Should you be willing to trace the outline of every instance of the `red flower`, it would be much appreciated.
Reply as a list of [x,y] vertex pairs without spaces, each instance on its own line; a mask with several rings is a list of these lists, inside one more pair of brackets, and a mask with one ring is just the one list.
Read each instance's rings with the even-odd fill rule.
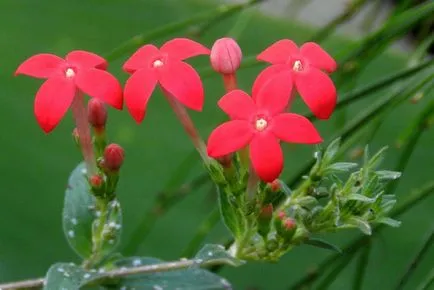
[[137,123],[140,123],[144,118],[148,101],[158,82],[166,93],[167,92],[188,108],[199,111],[202,109],[204,98],[203,86],[199,76],[195,70],[188,64],[182,61],[188,58],[199,55],[210,53],[209,49],[194,41],[184,38],[177,38],[167,42],[159,49],[153,45],[145,45],[138,49],[126,62],[123,66],[124,71],[132,74],[125,84],[124,94],[127,107],[130,113]]
[[34,106],[34,112],[37,120],[41,128],[47,133],[51,131],[56,127],[71,105],[78,90],[80,90],[92,97],[97,98],[118,109],[122,109],[122,89],[116,78],[106,71],[107,63],[104,59],[97,55],[89,52],[77,50],[69,53],[64,59],[52,54],[38,54],[29,58],[20,65],[16,70],[15,75],[22,74],[37,78],[47,79],[39,89],[36,95]]
[[261,85],[271,77],[283,71],[290,71],[292,74],[292,79],[295,87],[304,101],[317,118],[324,119],[328,119],[332,113],[336,104],[336,89],[332,81],[324,71],[330,73],[336,70],[337,65],[333,58],[317,44],[312,42],[308,42],[302,45],[299,49],[293,41],[285,39],[276,42],[270,46],[257,56],[257,60],[268,62],[274,65],[265,69],[258,77],[257,86],[253,86],[253,92],[260,90]]
[[216,158],[229,154],[249,145],[250,151],[250,158],[254,169],[260,178],[266,182],[272,182],[279,176],[283,168],[283,153],[278,140],[293,143],[299,143],[312,144],[321,142],[322,140],[312,123],[303,116],[291,113],[284,113],[290,97],[292,88],[284,83],[291,79],[291,72],[284,72],[269,80],[259,92],[253,92],[253,98],[241,90],[233,90],[221,98],[218,104],[221,109],[228,114],[232,120],[222,124],[213,131],[209,138],[207,147],[209,156]]

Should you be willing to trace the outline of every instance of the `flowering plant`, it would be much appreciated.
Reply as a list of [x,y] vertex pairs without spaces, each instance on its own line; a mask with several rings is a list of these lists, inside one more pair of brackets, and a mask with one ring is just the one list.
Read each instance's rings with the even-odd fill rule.
[[[249,49],[238,44],[241,31],[252,16],[244,9],[262,0],[249,0],[242,3],[224,5],[191,18],[169,23],[129,40],[104,57],[84,50],[74,50],[61,57],[49,53],[36,54],[19,64],[14,60],[15,75],[25,75],[44,80],[34,98],[34,114],[39,127],[52,138],[60,134],[56,130],[71,108],[75,126],[71,133],[83,160],[72,170],[66,186],[62,216],[63,231],[67,242],[76,255],[75,260],[48,256],[51,265],[43,278],[0,284],[0,290],[37,288],[56,289],[229,289],[238,282],[226,272],[220,276],[219,270],[229,265],[237,275],[244,270],[236,267],[255,262],[266,282],[266,289],[275,287],[276,283],[270,283],[269,263],[284,262],[283,256],[291,258],[291,280],[298,279],[296,273],[322,251],[328,251],[329,256],[292,285],[288,289],[327,289],[341,271],[354,259],[358,258],[353,288],[362,290],[364,277],[378,268],[367,266],[374,239],[383,228],[400,226],[400,215],[427,198],[434,190],[434,183],[430,182],[395,206],[395,195],[401,172],[423,175],[423,170],[404,171],[421,134],[433,124],[434,101],[429,100],[414,120],[404,119],[409,126],[399,140],[402,153],[393,171],[382,170],[382,162],[386,148],[371,153],[369,145],[390,111],[410,98],[411,104],[423,103],[426,89],[432,89],[433,61],[424,52],[433,40],[428,37],[408,60],[408,68],[377,79],[385,71],[380,70],[369,77],[376,80],[360,87],[354,85],[364,67],[397,37],[403,35],[421,20],[431,17],[434,7],[431,1],[411,9],[406,6],[382,26],[353,45],[339,45],[337,50],[324,49],[323,39],[368,1],[350,1],[344,13],[311,37],[292,35],[297,42],[287,39],[287,30],[280,36],[251,35],[257,47],[251,56],[243,56]],[[147,194],[139,197],[145,202],[154,198],[154,205],[146,211],[134,212],[126,201],[137,191],[162,185],[157,169],[174,164],[171,157],[153,159],[162,164],[150,162],[136,167],[133,175],[129,169],[136,154],[153,157],[153,152],[134,149],[127,144],[128,127],[119,135],[112,135],[117,113],[131,119],[132,126],[150,136],[148,141],[166,145],[159,136],[166,135],[178,154],[178,136],[169,133],[166,122],[156,123],[158,134],[148,134],[153,117],[167,117],[147,104],[151,97],[164,97],[184,129],[194,148],[169,181],[165,189],[155,195]],[[148,256],[136,256],[139,248],[159,218],[185,197],[189,197],[205,184],[211,185],[211,201],[213,208],[200,224],[183,253],[174,255],[176,260],[168,262],[153,256],[169,256],[152,246],[144,247]],[[177,212],[176,221],[171,220],[170,232],[162,230],[158,246],[168,252],[183,243],[182,238],[188,238],[188,217]],[[211,43],[199,37],[218,21],[243,10],[228,36]],[[27,265],[21,265],[20,257],[32,262],[25,253],[44,245],[51,252],[57,245],[47,230],[44,237],[33,237],[33,243],[12,259],[19,261],[19,273],[24,277]],[[434,235],[433,231],[397,283],[397,289],[401,289],[431,245]],[[224,119],[210,128],[190,117],[190,110],[207,121],[213,119],[205,110],[223,111]],[[353,115],[341,109],[372,95],[378,97],[378,101]],[[335,232],[355,233],[360,235],[346,246],[330,241]],[[170,39],[156,47],[152,41],[187,29],[187,36]],[[195,161],[201,161],[201,174],[185,184]],[[221,78],[223,94],[205,81],[207,77]],[[121,83],[108,71],[115,67],[122,69],[127,80]],[[58,165],[70,166],[59,155],[44,148]],[[417,289],[428,289],[433,280],[431,271]],[[297,254],[301,245],[312,255],[307,259],[298,259]],[[133,235],[127,232],[138,216],[143,216]],[[35,166],[19,165],[20,181],[24,169],[34,170]],[[37,205],[22,213],[34,218]],[[249,76],[249,66],[264,68]],[[391,235],[395,249],[401,246],[400,240]],[[293,151],[293,147],[309,152],[310,157]],[[44,204],[44,217],[49,219],[49,204]],[[14,233],[21,235],[26,229],[13,226]],[[300,113],[298,103],[309,108],[307,113]],[[0,272],[5,276],[2,266],[5,251],[1,251]],[[218,236],[208,236],[213,228],[221,231]],[[187,5],[185,1],[171,1],[171,5]],[[126,55],[123,65],[113,62]],[[70,21],[78,28],[83,21]],[[34,252],[43,257],[45,248]],[[129,177],[138,180],[134,188]],[[411,228],[412,238],[417,235],[416,229]],[[375,273],[384,282],[383,272]],[[27,229],[39,223],[26,223]],[[9,207],[9,199],[4,199],[4,206]],[[51,188],[59,188],[54,179]],[[13,238],[0,241],[13,243]],[[201,69],[200,62],[208,64]],[[196,208],[187,208],[197,214]],[[334,123],[326,128],[321,125]]]
[[[273,64],[260,73],[254,82],[251,95],[237,87],[237,71],[242,61],[242,52],[234,38],[223,38],[216,41],[211,49],[191,39],[175,38],[162,45],[160,49],[150,44],[141,47],[123,64],[123,70],[131,75],[122,90],[120,83],[107,70],[107,62],[95,53],[79,50],[70,52],[64,59],[51,54],[37,54],[24,61],[16,70],[16,74],[47,79],[36,93],[34,110],[37,122],[44,132],[49,133],[55,128],[71,106],[76,126],[72,134],[82,153],[84,162],[78,165],[69,178],[63,213],[63,227],[68,244],[83,260],[81,265],[59,263],[52,266],[43,280],[44,289],[77,289],[86,285],[113,286],[122,288],[136,286],[142,289],[190,289],[196,286],[229,289],[230,283],[204,268],[214,265],[228,264],[238,266],[249,260],[266,261],[277,261],[295,246],[305,244],[333,250],[339,249],[316,235],[356,227],[369,236],[373,224],[380,223],[396,226],[400,223],[387,216],[395,202],[394,196],[386,194],[384,190],[386,183],[401,176],[399,172],[378,170],[384,149],[372,156],[365,149],[365,160],[360,168],[356,163],[338,162],[337,158],[340,142],[338,138],[325,147],[320,146],[323,140],[319,132],[307,117],[291,112],[292,103],[298,92],[316,117],[327,120],[335,108],[337,96],[335,87],[329,76],[338,67],[333,58],[315,42],[304,43],[299,49],[293,41],[286,39],[278,41],[259,54],[256,59]],[[193,257],[176,262],[164,262],[155,258],[125,257],[115,251],[121,237],[122,215],[117,189],[125,153],[121,146],[113,143],[108,145],[106,130],[107,116],[106,104],[120,110],[124,101],[131,116],[139,124],[144,120],[148,101],[158,84],[196,149],[211,180],[217,189],[220,215],[234,240],[227,246],[208,244]],[[200,55],[210,55],[210,66],[222,76],[226,94],[219,99],[218,105],[231,119],[216,127],[204,142],[185,108],[201,111],[204,103],[205,90],[198,72],[185,60]],[[300,182],[291,188],[279,178],[285,165],[282,147],[285,142],[313,146],[315,161]],[[84,94],[92,97],[85,108]]]

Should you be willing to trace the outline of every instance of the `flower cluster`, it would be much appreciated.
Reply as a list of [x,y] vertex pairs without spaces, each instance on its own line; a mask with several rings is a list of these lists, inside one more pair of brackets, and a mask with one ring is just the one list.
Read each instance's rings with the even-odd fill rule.
[[[217,41],[210,50],[198,42],[184,38],[176,38],[165,43],[159,49],[150,43],[141,47],[123,64],[123,70],[131,75],[127,81],[123,91],[118,81],[107,70],[107,63],[101,56],[85,51],[71,51],[64,59],[51,54],[38,54],[29,58],[18,67],[15,73],[46,79],[36,94],[34,109],[36,118],[41,128],[47,133],[51,132],[59,123],[67,111],[72,106],[79,137],[84,139],[89,133],[83,124],[82,95],[86,94],[117,109],[122,109],[124,100],[129,113],[138,124],[144,119],[148,102],[158,83],[169,101],[204,159],[210,157],[219,160],[240,150],[244,150],[248,153],[253,171],[262,181],[271,182],[277,178],[283,170],[283,153],[280,145],[281,141],[292,143],[313,144],[320,143],[322,139],[310,121],[303,116],[288,112],[296,90],[310,109],[319,119],[328,119],[332,113],[336,103],[336,90],[328,74],[336,70],[336,62],[316,43],[305,43],[299,48],[290,40],[281,40],[273,44],[258,55],[256,59],[273,64],[260,73],[254,83],[251,95],[237,88],[236,73],[241,64],[242,52],[235,40],[230,38],[223,38]],[[198,55],[210,55],[211,64],[215,71],[222,74],[227,92],[217,104],[232,119],[217,127],[210,135],[207,145],[201,141],[184,107],[201,112],[204,101],[204,90],[199,74],[185,60]],[[106,116],[94,113],[89,120],[95,128],[105,122]],[[97,110],[101,103],[89,103],[89,110]]]

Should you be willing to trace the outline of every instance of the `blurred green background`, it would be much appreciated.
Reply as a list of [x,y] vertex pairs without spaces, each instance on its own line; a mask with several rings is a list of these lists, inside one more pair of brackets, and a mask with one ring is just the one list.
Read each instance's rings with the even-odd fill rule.
[[[12,75],[19,63],[37,52],[48,52],[63,55],[74,49],[85,49],[103,55],[135,35],[148,32],[170,22],[188,18],[200,12],[214,8],[216,3],[198,0],[43,0],[0,0],[0,122],[2,130],[0,137],[1,196],[0,209],[0,282],[43,276],[50,264],[59,261],[78,261],[76,256],[68,247],[61,228],[61,212],[63,204],[63,195],[68,175],[80,160],[80,155],[72,141],[71,134],[73,123],[70,114],[51,135],[44,135],[33,118],[33,97],[41,81]],[[164,188],[176,171],[178,166],[192,150],[191,144],[162,96],[155,93],[150,102],[149,111],[145,120],[139,127],[125,111],[110,110],[108,130],[111,141],[121,144],[126,149],[126,160],[121,175],[119,197],[123,206],[125,221],[123,240],[124,246],[148,209],[152,207],[156,193]],[[398,279],[432,227],[434,200],[432,196],[400,218],[403,223],[399,229],[387,229],[377,237],[370,257],[364,289],[392,289]],[[207,185],[188,194],[180,204],[161,217],[136,254],[158,257],[169,260],[179,258],[201,222],[213,208],[214,204],[211,185]],[[277,264],[254,263],[238,268],[226,268],[220,273],[233,283],[235,289],[285,289],[330,252],[305,246],[301,246],[288,254]],[[307,40],[317,29],[286,19],[276,19],[254,12],[253,17],[238,38],[245,56],[254,55],[279,38],[290,38],[300,43]],[[395,146],[397,139],[432,96],[432,93],[416,104],[406,102],[387,116],[371,143],[372,151],[386,145],[390,146],[384,168],[394,168],[401,150]],[[431,130],[423,135],[419,142],[396,193],[399,200],[403,200],[410,191],[433,179],[434,163],[434,136]],[[203,113],[191,113],[204,138],[224,116],[216,107],[216,101],[224,92],[219,75],[203,73],[206,92],[206,105]],[[409,55],[389,50],[374,59],[352,83],[352,88],[360,87],[405,67]],[[287,147],[284,177],[291,177],[312,153],[312,147]],[[237,14],[216,23],[199,40],[210,47],[215,39],[226,35],[237,19]],[[405,289],[413,289],[434,265],[434,249],[430,249]],[[337,55],[354,43],[354,39],[335,35],[324,42],[324,47],[333,55]],[[353,261],[335,281],[329,289],[351,289],[355,266]],[[388,92],[386,89],[348,108],[346,122],[350,122],[353,116]],[[240,87],[249,91],[255,76],[264,66],[257,66],[239,71]],[[336,114],[330,121],[317,123],[325,139],[336,131],[343,116]],[[207,242],[223,243],[229,235],[220,223],[211,233]],[[119,68],[129,54],[109,64],[110,69],[123,83],[127,76]],[[200,26],[193,26],[153,42],[159,44],[174,36],[192,36]],[[356,230],[326,237],[340,245],[357,234]],[[203,172],[196,158],[192,158],[193,169],[188,175],[188,180]],[[203,72],[208,63],[206,58],[201,57],[192,62]],[[294,109],[298,112],[305,112],[306,108],[300,101]],[[339,92],[351,89],[345,85]]]

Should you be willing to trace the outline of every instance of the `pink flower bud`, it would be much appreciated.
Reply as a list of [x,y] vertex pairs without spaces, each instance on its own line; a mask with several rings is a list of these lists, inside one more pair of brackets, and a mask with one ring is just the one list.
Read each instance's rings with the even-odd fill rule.
[[117,144],[110,144],[105,148],[103,156],[104,158],[103,163],[103,167],[109,171],[115,172],[118,171],[123,163],[124,159],[124,151],[122,147]]
[[211,64],[214,70],[219,73],[224,74],[234,74],[239,67],[241,63],[242,57],[242,52],[239,46],[235,40],[231,38],[221,38],[216,41],[212,47],[210,56]]
[[273,206],[270,202],[270,204],[263,206],[260,211],[260,218],[267,219],[271,219],[271,218],[273,214]]
[[107,119],[107,111],[103,102],[98,99],[94,98],[92,98],[88,103],[88,121],[93,127],[98,128],[102,128],[105,126]]

